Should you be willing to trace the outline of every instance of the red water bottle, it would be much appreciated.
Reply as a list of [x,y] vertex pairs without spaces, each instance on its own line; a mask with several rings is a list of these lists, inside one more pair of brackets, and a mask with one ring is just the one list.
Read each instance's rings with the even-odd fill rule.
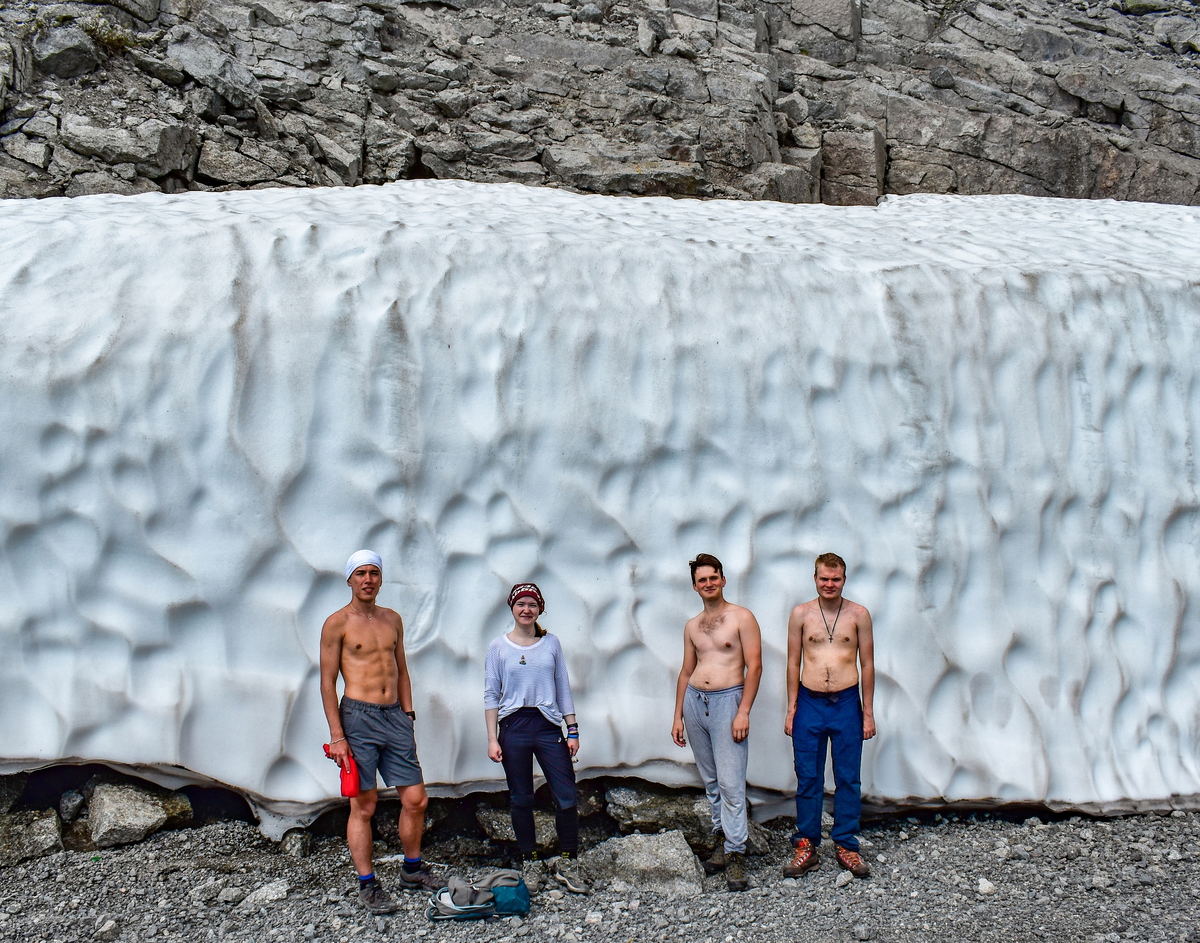
[[[352,755],[347,755],[345,767],[339,764],[340,772],[341,792],[344,797],[357,797],[360,792],[360,782],[357,764]],[[330,753],[330,744],[326,743],[323,746],[326,757],[333,759]]]

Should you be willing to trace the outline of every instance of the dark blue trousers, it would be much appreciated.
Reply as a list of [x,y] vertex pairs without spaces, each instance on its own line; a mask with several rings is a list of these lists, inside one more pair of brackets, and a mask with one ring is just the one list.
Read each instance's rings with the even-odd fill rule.
[[512,824],[522,856],[529,857],[536,849],[535,826],[533,812],[535,800],[533,773],[533,761],[535,756],[548,783],[557,808],[556,825],[560,851],[574,854],[578,848],[579,838],[576,781],[572,762],[561,728],[552,723],[537,708],[522,708],[500,720],[498,737],[502,752],[502,761],[510,794]]
[[801,686],[797,701],[792,733],[797,784],[796,803],[796,830],[792,839],[809,838],[815,848],[821,843],[821,818],[824,790],[824,772],[828,745],[832,745],[832,761],[835,781],[834,822],[831,837],[835,844],[857,852],[861,809],[861,787],[860,776],[863,716],[857,686],[833,694],[815,693]]

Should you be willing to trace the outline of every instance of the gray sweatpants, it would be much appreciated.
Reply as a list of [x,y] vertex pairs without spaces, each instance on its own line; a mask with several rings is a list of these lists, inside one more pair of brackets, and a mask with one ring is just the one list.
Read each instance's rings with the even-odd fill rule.
[[746,796],[746,776],[748,757],[748,738],[740,743],[735,742],[732,735],[732,723],[740,706],[743,689],[741,685],[715,691],[703,691],[688,685],[684,698],[683,717],[697,767],[703,780],[712,812],[713,832],[724,831],[726,853],[745,852],[748,835]]

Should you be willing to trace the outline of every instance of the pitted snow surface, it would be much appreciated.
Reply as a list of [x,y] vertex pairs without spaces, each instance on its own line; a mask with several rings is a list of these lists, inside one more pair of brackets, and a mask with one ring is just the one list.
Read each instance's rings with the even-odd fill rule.
[[1200,212],[1192,208],[1007,198],[908,197],[867,208],[616,199],[503,186],[416,182],[385,187],[0,203],[0,756],[21,763],[74,757],[189,770],[293,811],[337,794],[317,685],[318,637],[323,617],[349,600],[341,569],[349,552],[368,545],[385,558],[383,601],[405,616],[423,765],[430,783],[462,785],[501,777],[487,758],[481,695],[485,647],[509,622],[503,599],[514,581],[538,580],[569,659],[583,733],[582,770],[627,770],[670,782],[695,780],[690,755],[669,740],[682,623],[697,610],[686,560],[704,550],[725,560],[730,598],[754,609],[765,633],[765,678],[753,716],[750,782],[774,790],[793,789],[790,743],[783,734],[785,623],[792,605],[813,596],[812,557],[832,549],[850,561],[847,593],[875,614],[879,738],[864,750],[863,788],[874,795],[1094,801],[1200,793],[1200,516],[1195,452],[1200,441]]

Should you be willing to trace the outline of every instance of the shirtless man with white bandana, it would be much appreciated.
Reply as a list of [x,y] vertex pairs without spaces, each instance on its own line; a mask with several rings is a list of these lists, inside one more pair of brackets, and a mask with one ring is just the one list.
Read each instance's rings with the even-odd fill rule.
[[[398,883],[402,888],[426,892],[445,886],[421,861],[421,839],[428,800],[416,751],[412,689],[404,651],[402,618],[393,610],[375,604],[382,582],[382,560],[373,550],[359,550],[347,560],[346,578],[353,595],[350,603],[327,618],[322,629],[320,648],[321,696],[330,731],[329,756],[343,766],[352,754],[360,773],[360,794],[351,798],[347,837],[352,859],[359,876],[359,899],[365,908],[376,915],[395,912],[398,908],[374,875],[371,819],[377,804],[377,772],[396,789],[402,805],[398,827],[405,858]],[[345,681],[344,695],[339,705],[336,687],[339,672]]]

